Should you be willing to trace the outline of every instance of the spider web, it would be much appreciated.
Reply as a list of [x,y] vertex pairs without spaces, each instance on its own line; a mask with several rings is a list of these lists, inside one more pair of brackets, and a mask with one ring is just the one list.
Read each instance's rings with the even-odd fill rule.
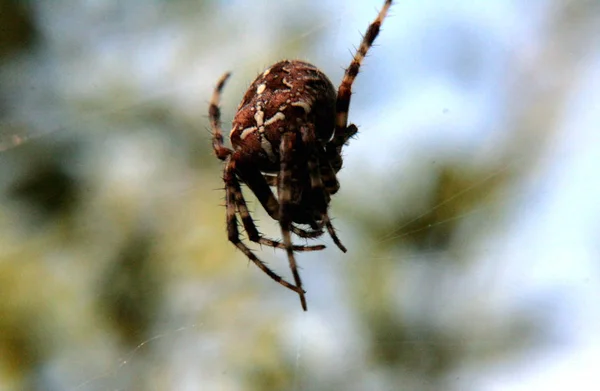
[[[332,201],[332,215],[349,252],[341,255],[328,239],[323,252],[298,255],[310,310],[302,314],[295,296],[276,286],[231,248],[224,231],[220,166],[211,155],[205,113],[213,82],[225,69],[235,72],[224,94],[223,121],[227,125],[245,88],[259,71],[283,57],[301,57],[317,64],[336,82],[351,58],[347,53],[379,9],[381,1],[349,6],[333,1],[324,4],[289,2],[179,2],[82,3],[71,1],[35,5],[41,30],[52,50],[64,50],[64,58],[48,60],[34,49],[2,69],[1,80],[14,100],[0,137],[0,185],[4,207],[0,216],[0,294],[8,299],[0,307],[0,382],[8,389],[108,390],[113,389],[399,389],[551,389],[565,379],[590,379],[600,350],[593,336],[600,319],[597,309],[597,252],[593,239],[598,219],[598,187],[589,180],[600,156],[590,125],[599,119],[584,102],[597,102],[597,51],[586,63],[574,60],[588,49],[597,13],[593,3],[550,8],[492,2],[480,9],[465,1],[453,5],[396,3],[356,83],[349,119],[359,125],[360,135],[347,147],[340,192]],[[279,272],[287,275],[285,257],[272,249],[254,247],[257,254]],[[278,238],[278,226],[253,202],[260,230]],[[31,76],[31,85],[7,81],[21,71]],[[77,58],[74,48],[91,48]],[[555,77],[580,73],[581,79]]]

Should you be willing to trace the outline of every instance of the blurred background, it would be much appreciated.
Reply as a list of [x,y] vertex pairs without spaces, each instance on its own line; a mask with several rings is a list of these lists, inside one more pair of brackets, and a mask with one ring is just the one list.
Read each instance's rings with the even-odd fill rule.
[[[333,200],[331,214],[349,253],[342,254],[325,235],[314,242],[328,245],[325,251],[297,254],[310,308],[302,313],[297,296],[270,280],[226,240],[222,163],[213,156],[206,113],[212,87],[224,70],[234,74],[223,95],[222,109],[225,132],[246,88],[258,73],[282,58],[300,58],[316,64],[337,84],[369,24],[384,1],[214,0],[61,0],[45,1],[1,0],[0,17],[0,390],[554,390],[595,388],[600,350],[600,246],[600,183],[595,179],[600,166],[600,2],[593,0],[486,1],[397,1],[355,84],[350,116],[361,132],[345,151],[345,167],[340,173],[341,190]],[[284,253],[254,246],[257,255],[284,276],[290,275]],[[279,238],[278,227],[246,191],[262,232]]]

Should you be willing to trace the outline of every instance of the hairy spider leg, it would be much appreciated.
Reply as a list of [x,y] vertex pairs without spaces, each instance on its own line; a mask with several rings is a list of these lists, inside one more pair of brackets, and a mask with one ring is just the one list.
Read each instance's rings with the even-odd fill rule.
[[221,160],[225,161],[234,151],[226,147],[225,147],[221,128],[220,113],[219,105],[221,92],[228,78],[230,77],[231,73],[227,72],[219,79],[213,93],[209,106],[209,118],[212,131],[212,143],[215,154]]
[[292,131],[287,131],[281,135],[280,154],[280,178],[278,186],[279,205],[280,207],[279,220],[282,232],[283,243],[285,245],[289,263],[294,279],[296,285],[300,290],[299,294],[303,310],[307,312],[307,306],[306,301],[302,287],[302,282],[297,267],[294,255],[290,232],[292,224],[292,219],[290,207],[292,206],[291,200],[292,173],[294,144],[296,141],[296,134]]
[[374,21],[370,24],[364,37],[350,65],[346,70],[338,90],[336,105],[336,120],[335,131],[331,142],[340,152],[342,147],[357,131],[356,126],[352,125],[348,126],[348,114],[352,90],[352,85],[359,72],[360,67],[369,49],[372,45],[379,33],[381,25],[392,3],[392,0],[386,0],[383,7]]
[[[271,190],[270,186],[277,186],[277,178],[271,175],[263,174],[257,170],[244,167],[239,168],[238,173],[248,187],[255,195],[270,217],[279,222],[280,212],[279,203]],[[314,230],[308,231],[292,225],[291,229],[293,233],[303,238],[316,238],[323,234],[323,230]],[[312,246],[294,246],[295,251],[315,251],[325,249],[326,245],[316,245]],[[285,249],[285,246],[277,241],[269,240],[278,244],[274,247]],[[247,208],[245,208],[246,212],[239,211],[241,215],[247,212]],[[250,233],[244,224],[246,230],[250,237]],[[266,242],[260,243],[273,246]]]
[[[317,238],[323,235],[324,231],[321,229],[315,229],[307,230],[300,228],[292,224],[291,229],[293,233],[302,238],[312,239]],[[269,174],[263,174],[263,177],[268,186],[277,188],[278,184],[277,180],[277,176]],[[277,214],[278,212],[278,206],[277,208]],[[337,186],[339,189],[339,184]]]
[[291,231],[298,236],[302,238],[309,239],[314,239],[319,237],[323,235],[324,233],[325,232],[321,229],[312,230],[306,230],[298,227],[292,224],[291,227]]
[[[314,239],[319,237],[323,235],[323,229],[316,229],[306,230],[296,226],[292,222],[292,232],[300,237],[304,239]],[[277,176],[270,174],[263,174],[263,177],[268,186],[277,188]],[[279,220],[279,203],[277,203],[276,209],[273,211],[274,213],[269,212],[269,214],[274,220]],[[273,194],[271,192],[271,197]],[[269,209],[265,207],[265,209]],[[325,248],[325,246],[322,247]]]
[[322,180],[319,159],[316,153],[316,144],[317,144],[314,124],[309,123],[300,127],[301,131],[302,141],[309,153],[307,159],[312,191],[317,195],[316,200],[318,203],[317,208],[321,214],[321,218],[334,242],[342,252],[346,252],[347,250],[338,237],[328,215],[327,210],[330,200],[330,195],[324,185]]
[[[265,273],[274,280],[285,287],[296,292],[303,297],[304,292],[300,286],[296,286],[286,281],[274,272],[261,261],[254,254],[239,238],[238,221],[236,215],[236,211],[237,199],[239,199],[238,193],[241,193],[240,185],[236,176],[236,161],[232,157],[236,155],[232,155],[228,158],[224,173],[224,179],[226,190],[226,209],[227,223],[228,239]],[[286,249],[289,247],[293,252],[293,247],[287,244]]]
[[[250,240],[260,244],[283,249],[287,248],[284,244],[278,241],[264,237],[260,234],[251,216],[241,189],[239,185],[236,185],[235,192],[235,201],[245,230]],[[241,176],[244,181],[254,192],[257,197],[263,197],[268,196],[266,203],[270,209],[276,208],[278,214],[279,212],[279,206],[268,186],[266,189],[259,183],[265,180],[259,175],[254,177],[255,180],[250,180],[251,177]],[[324,249],[325,245],[313,245],[311,246],[293,245],[293,251],[316,251]]]

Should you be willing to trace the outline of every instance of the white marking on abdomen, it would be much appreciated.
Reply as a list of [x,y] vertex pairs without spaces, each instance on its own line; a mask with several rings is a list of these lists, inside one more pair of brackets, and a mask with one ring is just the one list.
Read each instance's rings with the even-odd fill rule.
[[282,79],[282,83],[291,89],[293,88],[293,84],[289,82],[284,78]]
[[278,112],[270,118],[265,121],[264,124],[266,126],[271,124],[277,121],[286,119],[285,118],[285,116],[283,113],[279,112]]
[[301,107],[307,114],[310,113],[311,109],[311,105],[303,101],[298,101],[291,104],[292,106]]
[[278,159],[277,158],[274,153],[272,146],[269,140],[263,135],[261,138],[261,148],[264,150],[268,157],[270,161],[274,162]]
[[264,113],[260,107],[260,105],[257,109],[257,111],[254,116],[255,122],[256,120],[256,125],[259,127],[263,126],[264,117]]
[[257,130],[257,127],[253,126],[245,129],[241,132],[240,138],[243,140],[250,134]]

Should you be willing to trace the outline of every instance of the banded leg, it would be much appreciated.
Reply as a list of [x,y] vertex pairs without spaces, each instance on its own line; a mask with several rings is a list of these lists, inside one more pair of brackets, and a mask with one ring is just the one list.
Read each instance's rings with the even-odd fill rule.
[[[249,211],[239,183],[237,181],[232,184],[235,198],[235,202],[242,221],[242,223],[249,239],[253,242],[272,247],[283,249],[285,249],[285,245],[276,240],[263,237],[259,232],[251,216]],[[305,246],[299,245],[293,245],[293,251],[316,251],[324,249],[324,245]],[[263,180],[259,175],[257,178]],[[252,186],[257,188],[260,186]]]
[[[265,174],[261,174],[267,186],[264,185],[257,175],[245,175],[244,178],[246,183],[256,196],[263,207],[275,221],[279,221],[279,203],[275,198],[270,188],[268,187],[278,187],[278,177],[273,175]],[[319,229],[311,230],[306,230],[298,227],[292,224],[291,229],[292,232],[301,238],[312,239],[322,236],[323,230]],[[320,247],[325,248],[327,247],[323,245],[313,247]]]
[[343,78],[338,90],[336,106],[336,123],[335,130],[332,142],[339,148],[348,140],[347,133],[347,127],[348,113],[350,102],[352,85],[359,72],[360,67],[369,49],[373,44],[380,30],[381,25],[392,3],[392,0],[386,0],[383,7],[374,21],[370,24],[364,37],[350,65],[346,70]]
[[232,150],[224,146],[224,144],[220,120],[220,110],[219,105],[221,92],[226,82],[230,75],[230,73],[225,73],[218,81],[213,93],[209,106],[209,117],[212,133],[212,142],[214,151],[217,157],[221,160],[226,160],[228,156],[232,154]]
[[305,312],[307,309],[306,301],[302,287],[302,282],[297,267],[292,245],[290,232],[292,227],[291,204],[291,196],[293,157],[294,144],[296,141],[296,135],[292,132],[287,132],[282,134],[280,148],[280,158],[281,166],[278,187],[279,205],[280,207],[279,220],[282,232],[282,238],[285,246],[290,268],[296,285],[302,293],[299,292],[302,307]]
[[346,252],[347,250],[338,237],[328,215],[327,211],[330,199],[330,195],[323,183],[319,162],[319,159],[316,153],[316,136],[314,128],[314,125],[306,125],[301,127],[302,140],[308,151],[308,160],[307,160],[312,190],[316,195],[316,202],[318,202],[318,208],[321,213],[322,220],[334,242],[342,252]]
[[255,264],[265,273],[274,280],[285,287],[301,295],[305,294],[301,287],[289,283],[270,269],[261,261],[254,254],[239,238],[238,222],[236,215],[236,188],[239,188],[239,182],[235,175],[235,160],[228,159],[224,173],[224,178],[226,190],[226,208],[228,239],[239,249]]
[[[324,231],[322,229],[310,230],[306,230],[298,227],[292,224],[291,227],[291,231],[296,235],[302,238],[309,239],[314,239],[319,237],[323,235]],[[322,246],[325,247],[327,246]]]

